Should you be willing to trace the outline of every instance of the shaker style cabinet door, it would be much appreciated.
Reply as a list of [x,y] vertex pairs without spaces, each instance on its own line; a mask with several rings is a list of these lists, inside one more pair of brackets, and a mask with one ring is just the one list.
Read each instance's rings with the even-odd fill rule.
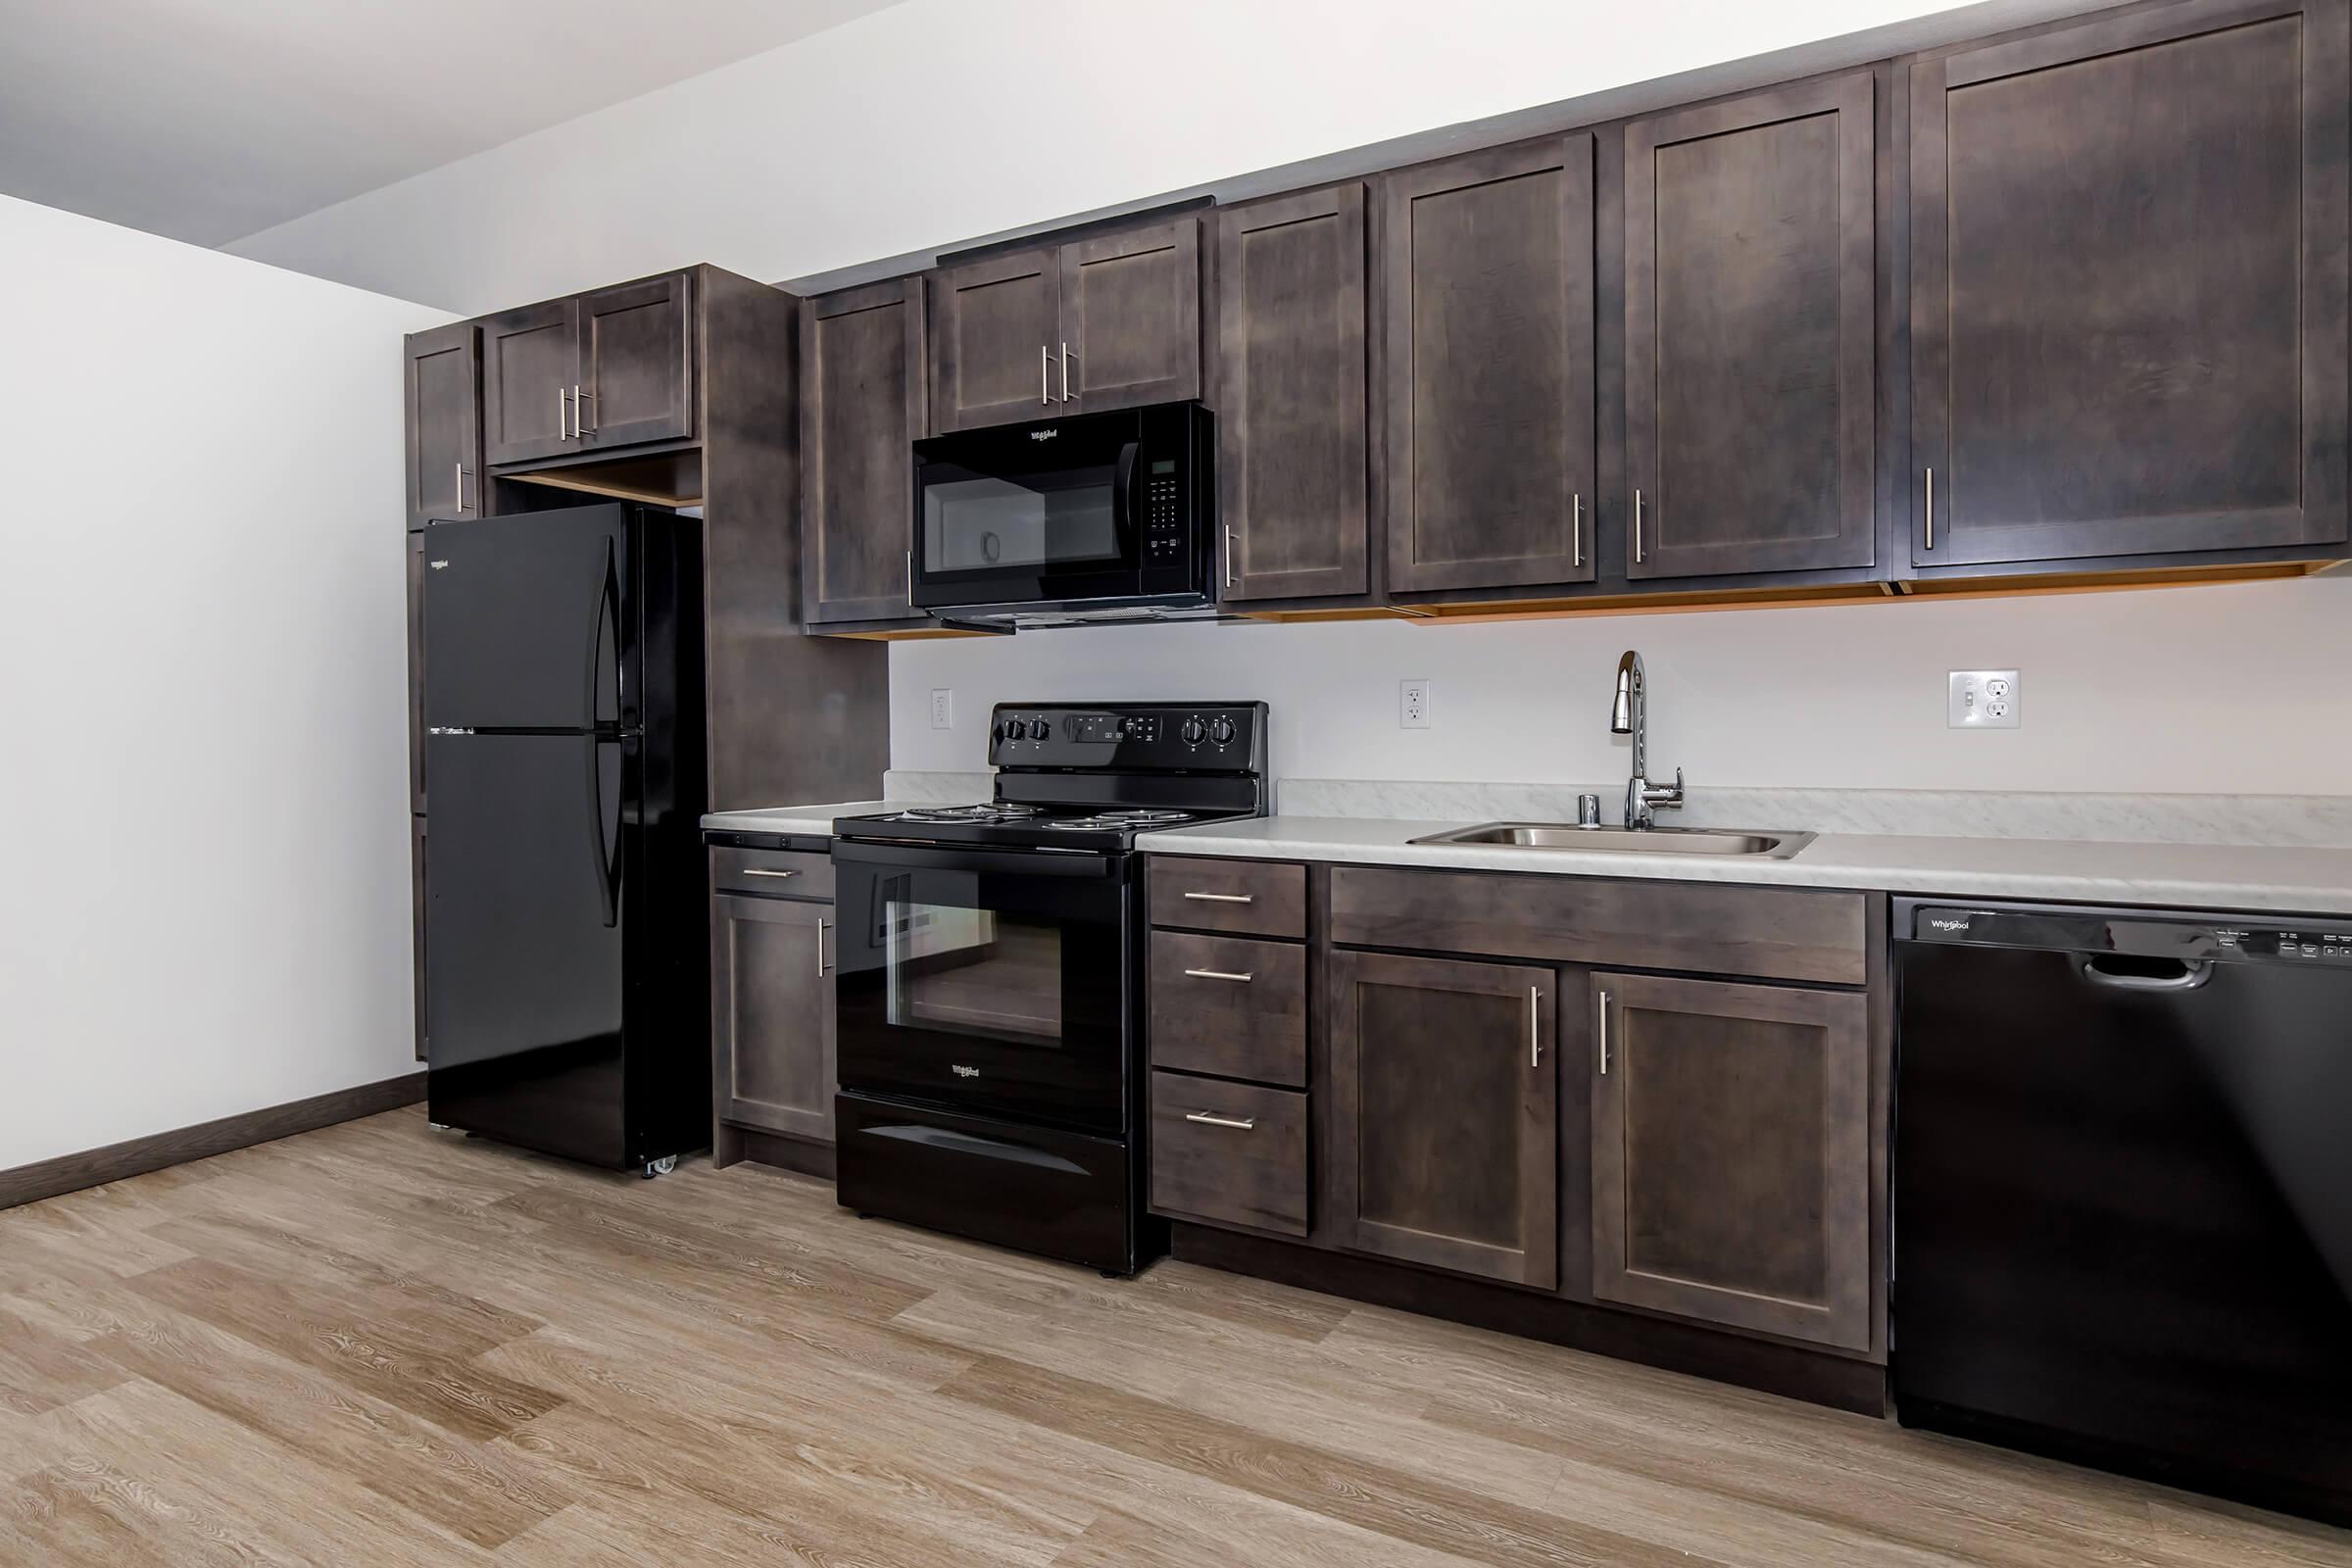
[[689,438],[695,434],[692,275],[681,273],[586,294],[578,301],[579,375],[573,425],[575,440],[585,450]]
[[1911,66],[1912,560],[1919,566],[2324,544],[2345,539],[2347,29],[2345,0],[2158,7],[1955,54]]
[[1217,317],[1221,599],[1234,601],[1362,594],[1368,590],[1368,467],[1365,214],[1363,186],[1349,184],[1220,211]]
[[1055,385],[1071,407],[1089,413],[1199,398],[1201,380],[1200,220],[1187,217],[1142,229],[1063,244],[1059,257],[1060,326],[1054,345],[1057,359],[1066,353],[1066,386]]
[[936,433],[1049,417],[1065,405],[1067,389],[1060,354],[1060,248],[1049,248],[941,269],[928,275],[932,363],[931,432]]
[[909,276],[802,302],[801,426],[804,620],[809,624],[912,617],[909,602],[912,503],[909,442],[924,433],[925,366],[921,280]]
[[1341,951],[1332,952],[1329,965],[1332,1200],[1340,1244],[1356,1250],[1544,1289],[1556,1288],[1558,1236],[1556,982],[1547,969]]
[[1876,269],[1873,78],[1865,73],[1634,122],[1626,130],[1627,576],[1635,579],[1867,566],[1874,561]]
[[1871,1345],[1868,1002],[1864,995],[1596,971],[1590,979],[1594,998],[1592,1119],[1592,1285],[1595,1298],[1714,1323],[1865,1351]]
[[1388,175],[1383,179],[1388,587],[1396,592],[1579,583],[1592,581],[1595,464],[1593,138],[1582,131],[1539,143],[1483,152]]
[[578,300],[568,299],[523,308],[486,318],[481,323],[484,462],[494,465],[531,460],[574,450],[571,432],[573,388],[579,383]]
[[408,521],[412,524],[482,515],[479,377],[475,323],[461,322],[410,335],[406,341],[405,396]]
[[836,1076],[836,1040],[831,955],[831,904],[720,895],[712,899],[713,1032],[718,1116],[724,1121],[813,1140],[832,1141]]

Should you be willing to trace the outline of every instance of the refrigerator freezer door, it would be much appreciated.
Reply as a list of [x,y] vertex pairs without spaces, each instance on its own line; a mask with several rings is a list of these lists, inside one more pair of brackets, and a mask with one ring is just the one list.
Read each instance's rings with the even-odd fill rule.
[[628,1161],[624,1084],[624,916],[635,890],[622,876],[630,828],[624,807],[642,785],[635,743],[578,735],[472,735],[428,736],[428,764],[436,781],[431,826],[433,851],[426,925],[429,1033],[428,1097],[433,1120],[517,1145],[611,1166]]
[[424,644],[433,651],[425,675],[425,723],[428,728],[576,730],[632,725],[639,683],[626,668],[637,653],[624,599],[630,584],[630,510],[612,505],[435,524],[424,533]]

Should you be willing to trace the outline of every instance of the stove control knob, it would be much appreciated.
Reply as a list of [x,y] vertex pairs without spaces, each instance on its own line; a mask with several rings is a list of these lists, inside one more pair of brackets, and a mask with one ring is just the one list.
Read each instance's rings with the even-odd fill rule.
[[1030,726],[1030,733],[1033,739],[1041,741],[1047,739],[1051,732],[1051,726],[1047,719],[1040,717],[1033,721]]
[[1198,717],[1192,717],[1185,720],[1180,729],[1179,736],[1186,745],[1199,745],[1206,734],[1204,726]]
[[1016,718],[1005,720],[1003,727],[1004,739],[1017,741],[1025,737],[1028,727],[1024,720]]
[[1212,723],[1210,734],[1214,741],[1220,746],[1230,744],[1235,738],[1236,728],[1230,718],[1221,716]]

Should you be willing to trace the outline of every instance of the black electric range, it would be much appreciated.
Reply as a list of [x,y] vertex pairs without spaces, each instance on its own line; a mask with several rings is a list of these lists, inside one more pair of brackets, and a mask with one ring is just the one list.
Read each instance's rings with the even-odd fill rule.
[[1145,925],[1138,834],[1265,813],[1267,708],[1262,703],[999,705],[989,734],[997,786],[991,801],[835,819],[838,1200],[855,1209],[1130,1274],[1165,1250],[1165,1231],[1145,1216]]

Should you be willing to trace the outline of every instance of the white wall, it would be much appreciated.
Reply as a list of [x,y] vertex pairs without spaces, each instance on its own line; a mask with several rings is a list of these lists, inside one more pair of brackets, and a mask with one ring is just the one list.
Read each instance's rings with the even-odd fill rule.
[[7,474],[0,593],[0,1169],[413,1071],[399,334],[447,318],[424,308],[0,197],[0,472]]
[[[993,639],[896,644],[892,651],[894,767],[980,769],[990,703],[1052,699],[1267,699],[1271,704],[1277,776],[1598,784],[1626,776],[1628,744],[1606,733],[1614,670],[1625,648],[1642,650],[1650,692],[1652,773],[1685,767],[1692,786],[1933,788],[2121,792],[2352,793],[2352,571],[2297,581],[1987,601],[1909,602],[1457,625],[1384,622],[1082,628]],[[1946,671],[1989,666],[2022,670],[2020,729],[1955,732],[1945,727]],[[1434,682],[1430,729],[1399,730],[1397,682],[1415,676]],[[930,729],[928,692],[953,688],[956,729]]]

